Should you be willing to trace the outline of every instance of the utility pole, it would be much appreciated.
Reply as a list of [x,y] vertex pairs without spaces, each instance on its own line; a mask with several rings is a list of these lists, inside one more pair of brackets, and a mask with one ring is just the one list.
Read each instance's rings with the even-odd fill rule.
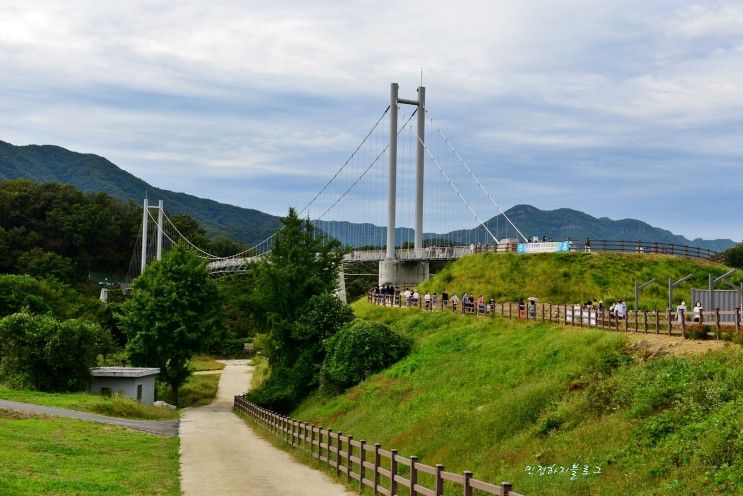
[[668,277],[668,310],[673,310],[673,297],[674,289],[679,285],[685,281],[693,277],[693,274],[690,274],[677,281],[673,282],[672,278]]
[[636,312],[639,308],[639,295],[641,290],[656,281],[655,277],[650,280],[640,285],[636,281],[634,284],[634,309]]
[[730,277],[736,273],[736,269],[733,269],[715,279],[714,279],[710,272],[708,276],[709,284],[709,288],[710,306],[709,311],[714,311],[715,309],[714,289],[718,283]]

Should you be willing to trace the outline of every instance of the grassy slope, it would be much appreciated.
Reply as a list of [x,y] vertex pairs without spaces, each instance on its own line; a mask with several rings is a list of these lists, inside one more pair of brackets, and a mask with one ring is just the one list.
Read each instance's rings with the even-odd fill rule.
[[[473,470],[478,478],[495,482],[510,479],[517,491],[529,495],[597,494],[602,495],[635,494],[735,494],[743,489],[743,443],[743,355],[737,347],[695,358],[661,358],[642,363],[626,353],[626,339],[620,334],[485,318],[479,319],[446,313],[422,313],[414,310],[376,308],[362,301],[354,305],[358,316],[389,323],[401,333],[412,337],[416,343],[414,351],[399,363],[341,395],[327,399],[316,394],[291,415],[375,442],[421,457],[423,464],[444,463],[449,471]],[[527,475],[526,465],[565,466],[576,463],[602,467],[602,474],[571,481],[565,476]]]
[[0,468],[0,494],[89,495],[179,495],[179,439],[136,432],[117,427],[66,419],[24,416],[0,410],[0,453],[4,454]]
[[[444,289],[460,295],[466,291],[488,298],[492,296],[497,301],[515,301],[520,297],[536,296],[543,302],[557,304],[571,304],[597,298],[602,299],[608,308],[608,302],[621,298],[631,305],[634,299],[633,282],[643,283],[656,276],[658,282],[649,286],[641,292],[640,309],[664,309],[667,305],[667,278],[672,277],[677,280],[691,273],[695,277],[676,288],[674,295],[677,305],[683,298],[691,308],[690,293],[691,287],[706,288],[708,273],[713,273],[716,277],[730,269],[720,264],[660,255],[608,254],[537,254],[525,255],[483,254],[465,257],[446,266],[442,271],[420,286],[420,290],[441,293]],[[739,271],[732,282],[743,283],[743,271]]]

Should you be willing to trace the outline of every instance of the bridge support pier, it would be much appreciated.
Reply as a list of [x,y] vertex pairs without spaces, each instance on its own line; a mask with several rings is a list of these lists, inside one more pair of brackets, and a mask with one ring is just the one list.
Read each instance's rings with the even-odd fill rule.
[[428,279],[430,275],[429,262],[423,261],[381,260],[379,263],[379,285],[392,284],[397,288],[402,288],[406,287],[411,288]]

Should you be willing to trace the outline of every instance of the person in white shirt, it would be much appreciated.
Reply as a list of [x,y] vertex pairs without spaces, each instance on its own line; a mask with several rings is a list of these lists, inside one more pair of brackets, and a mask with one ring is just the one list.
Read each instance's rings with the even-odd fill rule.
[[406,305],[406,306],[410,306],[411,295],[413,294],[411,292],[407,287],[404,293],[404,294]]
[[420,296],[416,289],[414,291],[412,297],[412,301],[413,305],[417,305],[419,301]]
[[697,301],[694,308],[693,309],[693,321],[696,322],[700,322],[701,320],[701,316],[703,309],[701,302],[702,301]]
[[680,323],[684,320],[686,315],[687,309],[685,302],[686,301],[682,301],[677,307],[676,309],[677,317],[678,322]]
[[426,309],[430,309],[431,305],[431,294],[428,292],[426,292],[424,296],[424,300],[425,306]]

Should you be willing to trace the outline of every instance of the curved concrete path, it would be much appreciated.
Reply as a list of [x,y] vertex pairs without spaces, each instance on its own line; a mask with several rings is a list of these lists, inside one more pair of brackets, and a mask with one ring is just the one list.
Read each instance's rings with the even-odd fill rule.
[[225,360],[216,400],[208,406],[183,410],[180,425],[180,438],[181,487],[184,496],[226,496],[235,495],[266,496],[350,496],[343,486],[333,482],[320,472],[293,460],[289,454],[276,448],[258,436],[232,411],[234,395],[246,393],[252,369],[245,360]]
[[34,404],[3,400],[0,400],[0,409],[12,410],[36,414],[70,418],[120,426],[146,432],[163,435],[174,436],[178,434],[178,420],[160,421],[134,420],[107,416],[73,410]]

